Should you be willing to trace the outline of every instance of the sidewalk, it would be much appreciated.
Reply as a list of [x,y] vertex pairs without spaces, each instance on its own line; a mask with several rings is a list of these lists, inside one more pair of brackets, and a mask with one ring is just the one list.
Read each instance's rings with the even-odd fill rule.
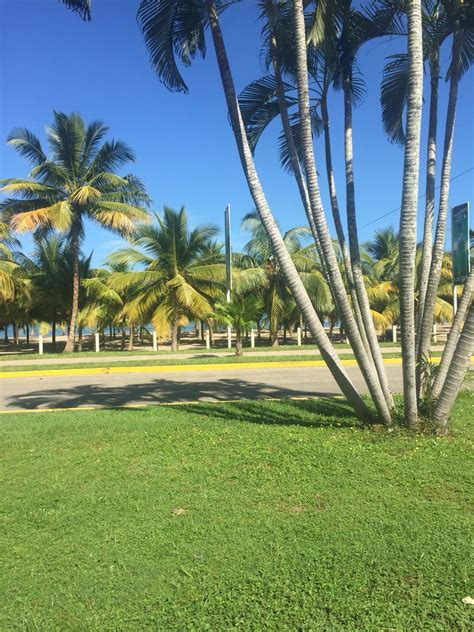
[[[235,355],[232,350],[213,353],[211,349],[208,353],[203,352],[197,353],[176,353],[158,354],[154,353],[135,355],[131,352],[124,352],[119,355],[108,356],[106,352],[100,352],[95,356],[80,357],[59,355],[55,358],[47,358],[43,359],[38,355],[38,359],[23,360],[19,358],[12,360],[0,361],[0,368],[10,366],[61,365],[92,363],[110,363],[134,361],[144,361],[155,360],[159,365],[160,359],[174,359],[178,360],[231,357]],[[250,351],[244,350],[244,358],[250,358],[297,356],[320,356],[319,351],[315,349],[301,349],[294,347],[290,349],[282,349],[263,351]],[[400,347],[382,347],[382,354],[401,353]],[[335,350],[340,355],[349,355],[353,352],[349,348]],[[444,346],[432,346],[431,351],[443,351]]]

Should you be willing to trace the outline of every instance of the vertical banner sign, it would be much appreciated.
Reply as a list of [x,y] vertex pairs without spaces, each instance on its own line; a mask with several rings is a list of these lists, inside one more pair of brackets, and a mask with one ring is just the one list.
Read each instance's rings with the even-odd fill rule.
[[225,251],[226,273],[226,302],[230,302],[232,286],[232,282],[231,241],[230,214],[230,204],[227,204],[225,211]]
[[469,226],[469,204],[465,203],[452,208],[452,250],[453,272],[453,281],[454,285],[459,285],[463,284],[469,275],[470,267],[470,249]]

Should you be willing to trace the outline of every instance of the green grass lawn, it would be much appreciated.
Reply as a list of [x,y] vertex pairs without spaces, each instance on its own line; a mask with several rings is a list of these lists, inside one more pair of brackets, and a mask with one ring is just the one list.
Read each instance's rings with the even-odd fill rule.
[[[51,364],[41,364],[40,360],[35,365],[24,365],[2,366],[0,361],[0,371],[4,372],[29,371],[39,371],[55,369],[95,368],[150,366],[171,366],[214,364],[267,363],[311,361],[321,361],[321,356],[317,354],[309,355],[261,356],[257,357],[245,355],[238,357],[234,356],[218,357],[174,358],[165,358],[161,357],[152,359],[146,358],[142,360],[128,360],[107,362],[107,356],[95,362],[87,361],[86,357],[83,362],[77,363]],[[401,353],[386,353],[383,358],[401,358]],[[340,354],[340,359],[354,359],[353,354]],[[434,352],[430,354],[432,358],[441,357],[441,352]]]
[[252,402],[188,405],[129,410],[108,410],[4,415],[1,419],[4,537],[1,590],[3,607],[0,629],[79,630],[467,630],[472,629],[473,608],[462,603],[462,598],[474,592],[468,580],[471,518],[469,513],[472,445],[473,394],[462,393],[456,406],[453,436],[441,438],[359,427],[343,400]]

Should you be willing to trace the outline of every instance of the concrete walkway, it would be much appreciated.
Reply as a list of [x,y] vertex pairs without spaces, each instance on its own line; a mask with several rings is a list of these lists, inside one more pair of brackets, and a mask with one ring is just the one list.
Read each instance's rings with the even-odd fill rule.
[[[232,351],[215,352],[211,350],[207,352],[181,353],[155,353],[151,351],[149,353],[135,354],[125,351],[119,355],[109,355],[105,352],[100,352],[93,356],[80,356],[74,355],[66,356],[58,354],[56,358],[43,358],[39,356],[34,359],[22,359],[18,356],[13,360],[0,360],[0,368],[11,366],[57,365],[93,363],[107,364],[119,362],[155,360],[158,364],[160,359],[175,360],[232,357],[236,354]],[[244,358],[278,357],[293,356],[320,356],[319,351],[315,349],[308,349],[293,347],[284,349],[244,351]],[[382,354],[401,353],[400,347],[382,347]],[[335,351],[340,355],[347,355],[352,353],[351,348],[339,348]],[[431,348],[431,351],[442,351],[444,347],[439,345]]]

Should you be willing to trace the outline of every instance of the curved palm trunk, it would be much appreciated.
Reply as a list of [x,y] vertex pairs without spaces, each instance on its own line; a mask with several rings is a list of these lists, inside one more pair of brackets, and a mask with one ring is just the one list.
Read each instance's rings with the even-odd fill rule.
[[351,265],[350,256],[348,251],[341,219],[339,210],[332,159],[332,154],[330,134],[330,127],[329,114],[327,104],[327,96],[325,93],[321,99],[321,112],[323,125],[325,148],[326,171],[332,212],[339,244],[341,249],[345,269],[353,308],[358,328],[361,334],[363,343],[367,354],[371,353],[363,322],[359,304],[355,288]]
[[385,398],[390,409],[394,408],[394,401],[389,386],[384,363],[372,316],[361,265],[356,212],[353,161],[353,135],[351,91],[352,77],[351,73],[344,79],[344,124],[345,130],[344,137],[346,192],[347,220],[348,226],[349,247],[353,278],[358,303],[371,354]]
[[128,351],[133,351],[134,341],[134,328],[133,324],[131,325],[130,326],[130,330],[128,347]]
[[434,412],[433,417],[440,434],[445,434],[448,429],[449,416],[469,365],[471,355],[474,349],[474,303],[471,304],[465,323],[454,352],[453,357]]
[[320,349],[321,354],[342,391],[359,416],[365,418],[370,417],[370,411],[351,382],[331,344],[319,320],[284,242],[268,205],[257,174],[246,135],[221,31],[214,0],[205,0],[221,79],[231,122],[243,170],[253,199],[261,220],[294,298],[313,334]]
[[326,221],[322,205],[313,151],[309,102],[309,91],[307,71],[306,38],[303,5],[303,0],[294,0],[295,44],[297,63],[297,76],[301,135],[306,171],[306,178],[312,211],[334,294],[335,302],[349,338],[354,354],[379,414],[386,424],[391,424],[391,416],[389,408],[371,359],[366,352],[361,336],[352,312]]
[[409,69],[408,85],[407,126],[403,179],[403,188],[401,208],[399,252],[400,266],[399,284],[400,298],[401,348],[402,354],[405,421],[411,428],[417,425],[416,355],[415,350],[415,327],[414,312],[416,233],[420,131],[421,127],[423,72],[421,0],[410,0],[408,7],[408,47]]
[[172,321],[171,326],[171,348],[172,352],[177,352],[179,349],[179,313],[176,306],[173,311]]
[[79,295],[79,286],[80,282],[79,273],[79,238],[76,230],[73,227],[73,232],[71,238],[71,252],[73,268],[73,292],[71,312],[68,337],[64,350],[64,352],[73,352],[78,311]]
[[430,101],[427,149],[426,184],[426,194],[424,228],[418,297],[417,316],[417,347],[419,340],[419,334],[424,306],[432,255],[433,224],[434,214],[436,173],[437,115],[440,71],[439,54],[439,49],[430,61]]
[[241,330],[237,328],[236,330],[235,345],[235,355],[238,356],[242,356],[243,354],[242,339],[242,334]]
[[420,327],[418,345],[418,357],[420,358],[428,354],[431,340],[435,306],[440,278],[445,243],[451,168],[452,151],[460,67],[460,51],[462,32],[458,29],[453,37],[451,75],[446,120],[440,195],[438,216],[430,270],[422,315],[420,319]]
[[444,383],[455,351],[462,325],[472,302],[472,294],[474,290],[474,268],[470,274],[464,286],[462,295],[458,307],[458,309],[453,320],[443,353],[438,372],[436,376],[431,395],[435,398],[439,397],[442,388]]

